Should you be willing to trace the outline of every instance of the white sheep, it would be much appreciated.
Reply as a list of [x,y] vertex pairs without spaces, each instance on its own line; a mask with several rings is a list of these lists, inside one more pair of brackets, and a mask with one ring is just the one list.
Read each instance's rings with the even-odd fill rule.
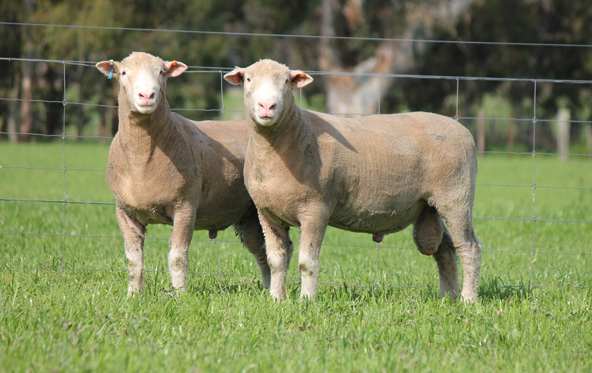
[[381,242],[385,234],[399,231],[413,223],[413,239],[423,255],[434,255],[440,274],[440,295],[456,298],[459,293],[456,252],[460,254],[464,271],[463,301],[477,300],[482,245],[473,232],[472,211],[477,170],[474,141],[469,131],[456,121],[444,116],[421,112],[390,115],[374,115],[361,118],[344,118],[301,109],[295,103],[291,88],[307,86],[313,80],[309,75],[271,60],[262,60],[246,68],[237,68],[224,76],[232,84],[244,84],[244,102],[249,131],[249,141],[245,163],[245,180],[247,188],[257,207],[266,240],[268,260],[271,268],[271,295],[279,300],[285,298],[286,273],[291,253],[288,231],[290,226],[300,227],[299,261],[302,281],[301,298],[312,298],[316,296],[319,271],[319,253],[327,225],[351,231],[371,233],[374,241]]
[[194,230],[209,230],[210,238],[215,238],[218,230],[222,230],[232,225],[243,243],[255,257],[260,269],[264,286],[269,287],[270,270],[267,262],[263,236],[254,205],[244,185],[243,167],[247,138],[246,121],[210,121],[194,122],[172,112],[165,96],[167,78],[180,76],[188,67],[179,61],[166,61],[145,53],[134,52],[122,61],[102,61],[95,65],[107,77],[115,77],[119,83],[119,129],[113,140],[110,148],[106,179],[115,197],[117,220],[124,237],[129,274],[128,296],[140,290],[143,282],[143,248],[146,226],[150,224],[173,224],[168,262],[174,289],[185,290],[187,285],[188,251]]

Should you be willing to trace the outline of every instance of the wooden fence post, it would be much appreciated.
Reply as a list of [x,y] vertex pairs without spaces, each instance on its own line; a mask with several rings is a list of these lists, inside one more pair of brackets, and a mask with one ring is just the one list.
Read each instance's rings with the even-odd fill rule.
[[560,108],[558,112],[557,123],[557,151],[559,155],[559,159],[564,162],[568,160],[570,139],[570,116],[571,116],[569,108]]
[[484,107],[480,107],[478,113],[477,136],[477,144],[478,156],[482,158],[484,156],[485,146],[485,122],[484,115],[485,117]]

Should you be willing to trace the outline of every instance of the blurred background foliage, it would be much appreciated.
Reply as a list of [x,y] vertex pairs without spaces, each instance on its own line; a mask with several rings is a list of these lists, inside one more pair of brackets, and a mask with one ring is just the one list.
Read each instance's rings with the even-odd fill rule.
[[[166,94],[173,108],[192,109],[181,113],[195,120],[220,118],[220,109],[235,105],[231,89],[226,85],[221,95],[221,72],[236,66],[246,66],[262,58],[271,58],[312,73],[316,83],[306,88],[303,104],[313,109],[348,115],[423,110],[464,118],[463,123],[482,139],[481,150],[532,150],[533,116],[543,120],[536,130],[537,146],[546,151],[555,151],[559,130],[556,122],[560,111],[567,120],[571,151],[589,154],[592,150],[592,132],[590,128],[592,94],[591,85],[548,81],[537,82],[535,103],[533,79],[568,80],[586,80],[592,78],[592,8],[586,0],[412,0],[289,0],[280,2],[272,0],[178,0],[171,2],[148,0],[119,1],[113,0],[26,0],[0,3],[0,73],[0,138],[12,141],[26,141],[46,139],[32,134],[61,134],[64,121],[71,135],[110,137],[117,129],[117,113],[111,106],[116,104],[116,86],[91,67],[96,62],[108,59],[122,60],[133,51],[145,51],[169,60],[180,60],[191,66],[190,73],[178,77]],[[61,105],[64,96],[68,102],[98,105]],[[82,26],[78,27],[35,26],[31,24]],[[423,79],[416,76],[444,77],[440,79]],[[480,78],[515,78],[519,80],[484,79]],[[354,74],[325,74],[321,72],[341,72]],[[306,35],[314,37],[296,37],[283,35]],[[45,60],[69,61],[64,64]]]

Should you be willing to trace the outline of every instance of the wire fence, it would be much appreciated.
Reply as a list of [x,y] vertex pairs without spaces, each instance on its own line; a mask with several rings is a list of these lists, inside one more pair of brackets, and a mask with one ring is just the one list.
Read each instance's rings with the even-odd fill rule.
[[[573,288],[590,288],[592,276],[590,271],[577,274],[574,279],[558,280],[550,278],[559,272],[548,271],[547,267],[555,264],[568,269],[570,261],[576,260],[592,264],[592,253],[590,246],[592,214],[569,215],[568,207],[546,202],[548,193],[556,194],[552,201],[561,200],[560,193],[580,193],[587,202],[592,192],[590,178],[583,178],[579,186],[566,180],[562,185],[544,183],[547,164],[541,158],[558,158],[562,156],[592,160],[592,155],[582,152],[553,152],[542,150],[536,139],[541,126],[556,125],[558,118],[538,118],[537,113],[537,93],[540,86],[547,84],[576,85],[590,85],[592,80],[522,79],[507,77],[487,77],[359,73],[335,71],[309,71],[314,78],[341,75],[355,76],[362,79],[377,79],[376,105],[378,114],[384,114],[381,105],[380,82],[386,79],[413,79],[420,82],[436,80],[453,82],[455,89],[447,94],[454,97],[455,118],[475,132],[476,124],[485,122],[487,126],[506,125],[510,122],[525,124],[530,127],[530,148],[519,150],[480,150],[480,156],[531,157],[528,174],[521,174],[516,183],[499,182],[494,174],[487,178],[488,182],[477,184],[477,195],[488,195],[488,190],[494,189],[513,196],[518,189],[521,203],[509,199],[508,204],[521,204],[516,216],[474,216],[476,233],[480,237],[480,230],[494,229],[490,223],[502,222],[501,232],[512,231],[521,236],[519,241],[512,237],[498,240],[496,244],[484,239],[484,272],[487,276],[487,259],[503,262],[505,255],[520,255],[525,257],[519,277],[508,277],[504,286],[521,288],[525,283],[532,287],[563,286]],[[0,61],[15,63],[50,64],[61,67],[63,75],[63,100],[46,100],[42,98],[0,97],[0,101],[11,104],[27,102],[35,104],[62,106],[61,134],[47,134],[39,131],[31,133],[3,130],[0,136],[28,135],[37,139],[50,139],[61,142],[61,167],[24,166],[7,154],[1,154],[0,175],[0,189],[7,193],[0,196],[4,216],[0,228],[0,242],[16,237],[35,237],[53,239],[52,244],[23,240],[21,250],[32,252],[44,252],[52,245],[50,265],[28,265],[8,257],[0,266],[4,270],[90,271],[97,272],[127,271],[122,262],[117,262],[122,255],[123,237],[110,226],[110,232],[89,229],[84,233],[75,233],[71,227],[81,223],[79,212],[72,213],[72,206],[85,207],[85,215],[112,213],[113,200],[74,200],[67,179],[97,175],[103,180],[105,169],[71,167],[67,149],[72,140],[109,140],[113,137],[96,134],[74,134],[69,131],[71,115],[67,109],[73,106],[88,110],[110,110],[116,106],[68,99],[72,83],[67,78],[67,69],[73,67],[92,69],[97,61],[69,61],[8,57],[0,57]],[[489,81],[532,85],[528,99],[532,100],[532,111],[524,116],[482,116],[462,115],[461,100],[463,82],[484,82]],[[12,171],[30,175],[38,171],[61,172],[62,176],[58,183],[63,198],[31,198],[17,190],[8,192],[1,185],[13,179]],[[325,242],[322,247],[335,250],[348,249],[364,250],[368,257],[373,257],[373,280],[365,283],[356,283],[354,278],[349,280],[348,286],[369,287],[377,286],[385,272],[385,251],[405,250],[414,251],[415,247],[407,241],[401,245],[352,245],[340,243]],[[226,266],[227,261],[221,260],[223,250],[233,250],[241,245],[237,240],[227,239],[213,240],[194,238],[192,248],[199,244],[199,251],[212,250],[215,258],[205,270],[190,271],[196,275],[214,274],[223,276],[256,277]],[[65,258],[76,255],[70,244],[71,240],[83,240],[85,245],[103,246],[99,240],[117,240],[121,249],[116,252],[108,252],[118,264],[114,265],[110,258],[102,267],[73,265]],[[58,207],[47,217],[60,222],[49,231],[35,231],[31,226],[19,227],[7,223],[9,213],[19,214],[18,204],[25,204],[36,209],[46,206]],[[190,66],[186,73],[193,75],[214,74],[219,76],[220,107],[180,107],[172,109],[183,114],[191,111],[241,115],[243,110],[226,107],[227,91],[231,88],[223,81],[223,76],[232,67]],[[555,243],[552,238],[554,231],[567,231],[574,239],[566,243]],[[241,33],[241,36],[259,36],[301,38],[321,38],[317,36],[256,34]],[[389,287],[397,288],[438,286],[434,284],[389,283]],[[569,119],[568,124],[575,126],[589,126],[592,121]],[[146,241],[164,245],[165,237],[148,237]],[[322,283],[326,285],[343,285],[338,276]],[[306,95],[300,91],[295,94],[300,105],[304,106]],[[160,32],[202,32],[183,30],[138,30]],[[499,267],[491,266],[489,277],[496,277],[495,270],[503,267],[503,263]],[[580,171],[585,175],[590,175],[590,165],[586,164]],[[167,272],[166,268],[157,267],[146,272]],[[564,47],[590,48],[590,45],[560,45]],[[55,27],[86,28],[83,26],[51,25]],[[523,45],[520,43],[490,43],[497,45]],[[419,40],[423,42],[449,43],[449,41]],[[295,271],[291,280],[298,281]],[[37,188],[48,187],[40,182]],[[541,210],[550,215],[541,217]],[[37,24],[20,24],[42,27]],[[104,78],[97,72],[97,79]],[[528,205],[528,213],[523,212]],[[375,113],[356,113],[362,115]]]

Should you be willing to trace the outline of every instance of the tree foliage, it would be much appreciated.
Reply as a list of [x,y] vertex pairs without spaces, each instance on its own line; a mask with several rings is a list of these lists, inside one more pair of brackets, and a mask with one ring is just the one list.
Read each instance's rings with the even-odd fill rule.
[[[237,65],[247,65],[261,58],[272,58],[300,69],[384,74],[401,73],[454,76],[536,78],[541,79],[588,79],[592,73],[592,49],[589,45],[592,32],[592,8],[583,0],[502,0],[496,1],[474,0],[321,0],[290,0],[279,2],[272,0],[179,0],[172,2],[149,0],[122,1],[110,0],[81,1],[75,0],[26,0],[0,3],[0,21],[75,26],[71,27],[43,27],[9,24],[0,24],[0,47],[4,57],[21,57],[80,62],[66,65],[38,62],[27,68],[27,62],[1,61],[0,87],[3,97],[23,96],[24,78],[30,74],[34,82],[32,97],[61,101],[65,94],[70,101],[116,105],[113,83],[99,77],[90,64],[105,59],[122,59],[133,51],[145,51],[165,58],[184,61],[196,69],[213,68],[211,74],[184,74],[167,94],[172,107],[199,108],[220,108],[220,70]],[[454,115],[456,108],[449,95],[457,93],[455,80],[381,79],[378,88],[371,78],[345,76],[321,78],[310,90],[324,98],[328,111],[339,111],[338,103],[347,109],[373,112],[377,101],[367,93],[380,90],[382,112],[419,109]],[[502,95],[517,113],[531,111],[533,103],[525,99],[533,88],[529,82],[463,81],[460,89],[463,113],[470,114],[491,94]],[[561,106],[571,106],[578,119],[589,119],[592,93],[587,85],[549,83],[540,84],[537,102],[545,115],[551,115]],[[34,132],[57,133],[62,122],[60,110],[36,103],[33,107]],[[97,116],[96,111],[80,106],[68,109],[68,117],[80,134]],[[424,40],[571,44],[586,45],[578,47],[420,42]],[[329,38],[325,39],[243,35],[250,33],[352,37],[356,39]],[[0,104],[2,125],[5,132],[10,103],[3,100]],[[218,113],[195,111],[186,114],[195,119],[214,117]],[[102,128],[115,115],[104,112],[99,114]],[[68,82],[67,93],[63,92],[63,78]],[[207,32],[226,31],[232,36]],[[399,42],[385,39],[406,39]]]

